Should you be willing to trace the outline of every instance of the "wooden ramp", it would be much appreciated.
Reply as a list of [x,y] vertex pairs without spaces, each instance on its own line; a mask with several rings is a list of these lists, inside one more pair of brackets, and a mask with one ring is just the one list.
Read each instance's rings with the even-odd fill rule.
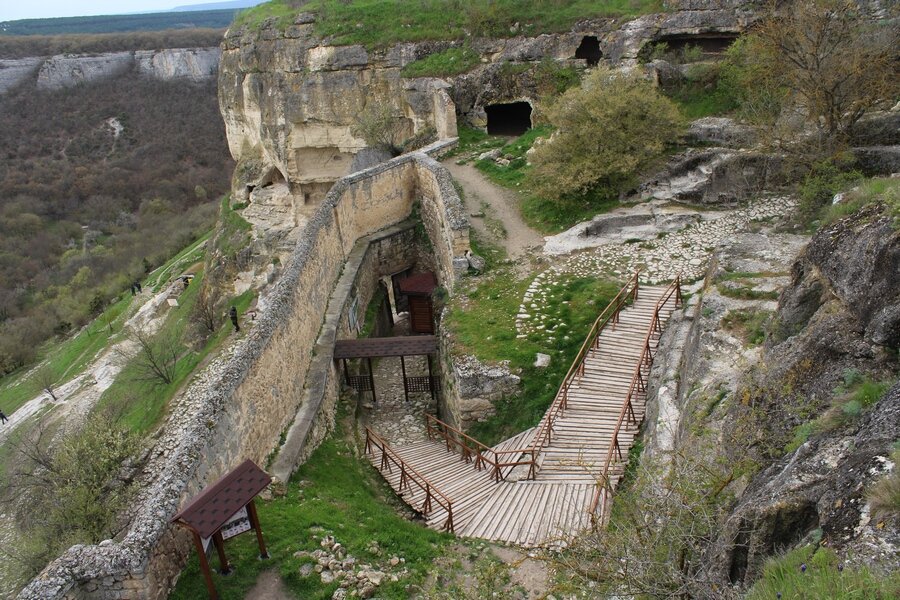
[[[399,495],[412,507],[424,515],[430,528],[450,528],[459,535],[530,546],[561,545],[591,525],[593,512],[609,509],[597,482],[609,481],[606,490],[613,490],[621,476],[645,409],[644,382],[662,328],[680,300],[680,289],[640,286],[638,297],[629,306],[623,303],[578,361],[584,366],[568,379],[539,425],[479,453],[494,460],[534,462],[533,480],[527,465],[499,467],[500,481],[489,464],[480,464],[470,454],[469,461],[446,439],[428,440],[400,447],[372,446],[369,457]],[[403,464],[385,467],[384,452],[400,458]],[[424,483],[410,486],[406,480],[413,470]],[[507,450],[523,449],[523,453],[503,454]],[[447,501],[432,502],[438,495]]]

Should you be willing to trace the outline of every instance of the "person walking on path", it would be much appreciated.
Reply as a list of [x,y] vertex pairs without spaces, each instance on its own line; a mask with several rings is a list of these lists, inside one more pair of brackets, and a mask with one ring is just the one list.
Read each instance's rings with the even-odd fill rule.
[[138,294],[141,294],[142,292],[142,286],[140,282],[139,281],[135,281],[134,283],[134,287],[135,287]]
[[231,306],[229,313],[230,318],[234,328],[235,333],[240,331],[238,320],[238,315],[237,310],[235,306]]
[[7,423],[9,419],[8,418],[2,410],[0,410],[0,421],[3,424]]

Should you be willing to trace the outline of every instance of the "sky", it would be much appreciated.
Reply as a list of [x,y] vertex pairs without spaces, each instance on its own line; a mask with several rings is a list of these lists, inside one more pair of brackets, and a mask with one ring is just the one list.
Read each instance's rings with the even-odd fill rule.
[[216,0],[0,0],[0,21],[34,18],[119,14],[168,10],[176,6],[212,2]]

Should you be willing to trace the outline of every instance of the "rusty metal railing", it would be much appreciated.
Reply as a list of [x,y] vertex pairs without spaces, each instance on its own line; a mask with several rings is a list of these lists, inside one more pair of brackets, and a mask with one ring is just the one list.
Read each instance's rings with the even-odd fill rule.
[[433,508],[432,503],[435,503],[446,511],[447,517],[443,526],[443,530],[453,533],[454,529],[453,521],[452,500],[440,491],[437,487],[408,464],[388,445],[386,441],[368,427],[366,429],[365,453],[374,455],[373,447],[381,450],[381,460],[379,470],[383,472],[386,468],[390,473],[393,467],[400,469],[399,491],[401,495],[405,489],[411,489],[411,485],[414,485],[426,494],[422,506],[417,510],[427,517]]
[[[615,452],[621,462],[624,458],[618,438],[626,418],[629,425],[640,426],[632,404],[637,395],[646,393],[647,381],[655,350],[655,346],[652,342],[655,334],[660,333],[662,329],[660,313],[673,296],[676,308],[682,304],[681,283],[681,273],[667,288],[656,305],[650,325],[644,341],[642,352],[617,421],[604,465],[588,510],[594,522],[605,523],[609,516],[610,502],[613,490],[610,480],[610,470]],[[600,516],[595,514],[600,505]]]

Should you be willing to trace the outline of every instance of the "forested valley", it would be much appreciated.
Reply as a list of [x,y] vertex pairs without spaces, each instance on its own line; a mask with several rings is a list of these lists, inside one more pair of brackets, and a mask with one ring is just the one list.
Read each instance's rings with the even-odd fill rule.
[[0,373],[9,373],[37,359],[42,343],[80,327],[149,270],[208,230],[215,221],[217,201],[227,188],[232,167],[217,103],[215,82],[159,81],[128,73],[118,77],[58,91],[40,91],[30,81],[0,97],[0,339]]

